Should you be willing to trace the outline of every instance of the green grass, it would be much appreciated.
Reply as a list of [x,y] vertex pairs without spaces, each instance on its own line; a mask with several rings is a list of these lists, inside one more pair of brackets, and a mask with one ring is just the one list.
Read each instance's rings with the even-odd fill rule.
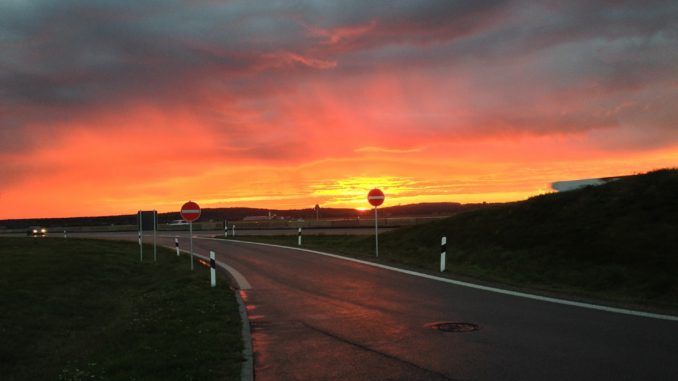
[[138,245],[132,243],[77,239],[39,238],[0,238],[0,372],[4,381],[25,380],[239,380],[242,360],[241,324],[236,299],[224,280],[214,289],[210,288],[208,271],[199,266],[191,273],[187,256],[177,258],[172,251],[159,248],[157,264],[152,262],[152,246],[144,248],[146,263],[139,263]]
[[[543,195],[521,202],[505,204],[460,214],[447,219],[380,234],[380,262],[418,268],[433,273],[439,270],[440,239],[444,234],[448,239],[448,274],[525,289],[578,297],[604,300],[621,304],[678,311],[678,170],[663,170],[581,190]],[[304,247],[372,260],[374,254],[374,236],[312,236],[303,236]],[[296,246],[296,236],[238,238]]]

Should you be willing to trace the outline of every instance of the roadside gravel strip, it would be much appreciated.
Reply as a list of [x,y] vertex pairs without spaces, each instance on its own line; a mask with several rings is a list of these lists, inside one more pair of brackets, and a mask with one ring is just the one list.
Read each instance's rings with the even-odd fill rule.
[[[486,286],[450,279],[389,266],[357,259],[324,252],[294,247],[248,241],[234,240],[228,240],[234,242],[282,248],[301,251],[348,261],[359,263],[370,266],[384,269],[442,282],[486,291],[546,302],[572,306],[621,314],[671,321],[678,321],[678,316],[669,315],[605,306],[549,297]],[[217,238],[199,237],[194,237],[195,239],[210,240],[225,242],[225,240]]]

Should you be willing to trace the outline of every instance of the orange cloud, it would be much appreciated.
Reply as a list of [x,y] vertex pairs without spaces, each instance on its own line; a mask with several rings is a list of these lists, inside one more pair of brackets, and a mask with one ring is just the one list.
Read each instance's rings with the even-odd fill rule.
[[[487,202],[515,200],[548,191],[551,181],[621,175],[674,166],[678,163],[677,97],[672,76],[678,67],[668,52],[675,44],[675,35],[669,32],[673,14],[630,2],[611,7],[590,3],[553,8],[541,5],[519,6],[511,2],[424,2],[385,9],[374,1],[347,5],[319,4],[311,8],[281,1],[274,7],[235,3],[180,4],[163,10],[142,1],[124,6],[64,4],[33,9],[0,3],[0,21],[8,30],[0,61],[0,199],[5,203],[0,218],[67,216],[129,213],[147,207],[169,212],[191,198],[208,207],[235,206],[295,208],[315,206],[360,207],[367,188],[378,186],[387,191],[387,205],[425,201]],[[583,14],[603,21],[593,26]]]

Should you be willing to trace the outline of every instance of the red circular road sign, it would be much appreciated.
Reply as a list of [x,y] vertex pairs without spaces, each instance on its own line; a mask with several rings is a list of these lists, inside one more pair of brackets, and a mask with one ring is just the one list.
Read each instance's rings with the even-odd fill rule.
[[201,214],[201,210],[198,204],[194,202],[190,201],[184,204],[181,209],[180,213],[182,218],[186,221],[191,222],[197,220]]
[[377,207],[381,205],[384,201],[385,197],[384,193],[379,189],[376,189],[376,188],[371,190],[368,194],[368,199],[369,203],[375,207]]

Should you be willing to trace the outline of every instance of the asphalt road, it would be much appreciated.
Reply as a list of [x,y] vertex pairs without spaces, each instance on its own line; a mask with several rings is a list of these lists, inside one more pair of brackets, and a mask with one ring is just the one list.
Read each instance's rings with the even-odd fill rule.
[[[678,322],[639,317],[544,302],[463,287],[338,259],[292,250],[242,243],[194,239],[194,249],[203,255],[214,249],[219,260],[238,270],[251,283],[252,289],[240,291],[246,303],[252,330],[255,359],[255,376],[257,380],[677,380],[678,374]],[[463,322],[477,325],[479,330],[468,332],[444,332],[426,327],[431,322]],[[160,238],[159,242],[173,247],[172,239]],[[188,249],[187,239],[181,239],[181,248]]]
[[[374,234],[374,228],[307,228],[303,229],[303,236],[310,235],[370,235]],[[282,235],[297,235],[298,231],[294,228],[284,229],[236,229],[237,236]],[[137,233],[127,231],[119,232],[76,232],[70,231],[67,236],[115,238],[114,237],[128,238]],[[194,231],[194,235],[209,236],[224,235],[223,230],[206,230],[204,231]],[[183,230],[169,231],[163,230],[158,232],[159,235],[171,235],[188,236],[188,230]],[[0,237],[21,237],[26,236],[25,231],[9,233],[0,232]],[[63,231],[59,230],[50,230],[47,236],[59,238],[63,236]],[[380,232],[390,231],[396,229],[388,227],[386,228],[380,227]],[[153,232],[147,231],[144,234],[146,239],[151,236]],[[233,233],[229,228],[229,237]]]

